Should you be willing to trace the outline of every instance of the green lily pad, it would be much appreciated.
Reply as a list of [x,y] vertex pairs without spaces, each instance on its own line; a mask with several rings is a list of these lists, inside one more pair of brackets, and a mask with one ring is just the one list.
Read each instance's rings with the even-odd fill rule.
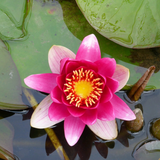
[[[83,38],[90,34],[95,34],[98,39],[101,49],[102,57],[108,57],[115,58],[117,63],[125,66],[130,69],[130,78],[128,83],[132,85],[142,76],[148,66],[144,65],[141,65],[141,62],[134,60],[134,52],[130,49],[121,46],[109,40],[103,36],[98,33],[86,20],[76,4],[75,0],[60,0],[59,2],[55,1],[48,1],[44,2],[36,1],[32,4],[32,10],[26,10],[28,13],[32,12],[30,19],[24,22],[28,33],[27,37],[21,40],[17,41],[7,41],[9,46],[11,55],[18,69],[21,79],[22,86],[26,86],[23,81],[26,77],[32,74],[45,73],[51,72],[49,68],[48,61],[48,51],[52,45],[61,45],[66,47],[76,53]],[[160,88],[160,74],[158,71],[150,80],[148,84],[148,89]],[[124,89],[131,89],[127,85]]]
[[[23,81],[23,79],[32,74],[43,73],[51,72],[48,63],[48,52],[50,48],[53,44],[61,45],[71,49],[71,50],[76,52],[80,43],[80,41],[75,37],[70,32],[65,24],[63,20],[63,15],[62,10],[60,5],[57,1],[49,2],[48,1],[44,3],[35,0],[32,6],[32,13],[30,18],[29,21],[25,22],[25,26],[27,26],[27,31],[29,36],[27,38],[20,41],[9,41],[7,42],[10,47],[10,49],[11,55],[18,69],[21,78],[22,84],[22,85],[26,87],[26,86]],[[30,11],[27,12],[31,12],[31,9]],[[73,43],[70,42],[75,42]]]
[[13,61],[7,48],[4,43],[0,40],[0,91],[1,89],[0,96],[0,109],[5,109],[18,110],[27,108],[28,107],[24,105],[22,101],[22,97],[21,83],[19,75],[16,67]]
[[97,0],[76,0],[77,4],[88,21],[99,33],[111,40],[123,46],[131,48],[146,48],[159,46],[160,44],[160,2],[159,0],[125,0],[127,1],[121,0],[105,0],[101,1]]
[[160,141],[151,141],[153,142],[149,142],[144,144],[135,152],[134,157],[136,160],[158,160],[160,157]]
[[24,10],[26,5],[26,0],[14,0],[14,4],[13,2],[12,4],[10,0],[1,0],[0,3],[0,15],[1,19],[0,28],[0,39],[5,40],[9,40],[19,38],[24,36],[24,34],[22,30],[23,26],[22,27],[23,22],[23,18],[24,18],[22,14],[21,15],[21,10]]

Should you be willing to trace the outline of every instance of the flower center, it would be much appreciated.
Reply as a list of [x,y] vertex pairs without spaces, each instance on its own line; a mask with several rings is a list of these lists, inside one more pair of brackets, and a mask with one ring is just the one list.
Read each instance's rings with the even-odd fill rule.
[[84,106],[91,107],[96,104],[100,97],[102,92],[103,83],[102,78],[97,75],[94,71],[82,68],[78,68],[80,69],[75,70],[66,78],[66,82],[64,85],[64,91],[66,95],[66,100],[70,102],[69,103],[76,106],[77,107]]
[[82,98],[88,98],[86,97],[90,96],[90,94],[93,90],[92,83],[84,80],[76,82],[75,81],[74,90],[77,95],[78,96]]

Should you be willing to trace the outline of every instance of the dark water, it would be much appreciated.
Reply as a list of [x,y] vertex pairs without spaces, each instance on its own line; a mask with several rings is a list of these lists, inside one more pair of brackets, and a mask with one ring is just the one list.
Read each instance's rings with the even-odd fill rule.
[[[88,159],[95,160],[99,159],[99,160],[103,159],[112,160],[123,160],[125,159],[130,160],[134,159],[132,155],[136,149],[143,143],[149,140],[156,139],[151,135],[149,127],[152,121],[156,118],[160,118],[160,111],[159,107],[160,99],[160,89],[155,91],[151,91],[143,93],[139,101],[132,104],[126,101],[127,104],[133,109],[138,107],[142,109],[145,123],[142,130],[137,133],[131,133],[126,130],[124,125],[122,121],[118,120],[117,121],[119,129],[119,135],[116,140],[110,141],[104,141],[95,136],[90,130],[86,127],[80,139],[76,145],[72,147],[68,145],[64,137],[63,126],[63,122],[54,127],[53,130],[57,136],[61,144],[67,155],[70,160],[74,159],[77,160],[81,159],[83,160]],[[48,160],[53,159],[57,160],[62,159],[54,147],[46,133],[45,130],[30,128],[30,117],[33,111],[30,107],[29,110],[15,113],[14,114],[6,111],[1,111],[0,113],[14,128],[13,149],[13,153],[20,159],[24,160],[33,159]],[[46,96],[38,92],[33,91],[34,95],[39,102]],[[120,92],[116,94],[124,100],[125,92]],[[24,101],[27,102],[24,97]]]

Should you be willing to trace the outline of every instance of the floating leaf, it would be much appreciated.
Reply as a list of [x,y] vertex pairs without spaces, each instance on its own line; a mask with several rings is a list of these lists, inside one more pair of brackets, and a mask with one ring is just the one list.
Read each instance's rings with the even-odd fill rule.
[[154,141],[146,143],[145,143],[135,152],[134,157],[136,160],[158,160],[160,157],[160,141]]
[[[25,24],[27,26],[27,30],[29,34],[29,36],[26,40],[16,41],[9,41],[8,43],[11,49],[11,54],[20,74],[22,82],[22,85],[26,87],[26,85],[24,85],[23,80],[25,78],[30,74],[43,73],[51,72],[48,63],[48,52],[50,47],[54,44],[56,44],[64,46],[70,48],[74,48],[75,51],[78,47],[79,41],[73,36],[69,36],[65,33],[70,34],[69,30],[68,29],[63,21],[62,11],[61,7],[58,3],[57,1],[49,2],[48,1],[44,3],[44,4],[38,1],[34,1],[32,8],[32,13],[28,24],[28,20]],[[75,42],[73,43],[70,42]]]
[[0,109],[5,109],[18,110],[27,108],[28,107],[23,104],[21,96],[22,96],[21,83],[19,75],[16,67],[13,61],[7,48],[4,43],[0,40],[0,91],[1,89],[0,96]]
[[113,41],[123,46],[131,48],[145,48],[159,46],[160,44],[160,15],[159,17],[160,12],[159,7],[160,9],[160,2],[157,0],[149,1],[151,0],[125,0],[127,1],[121,0],[117,0],[113,1],[109,0],[105,0],[101,1],[97,0],[76,0],[77,4],[88,21],[99,33]]
[[[34,1],[32,8],[32,13],[29,20],[24,22],[27,27],[27,31],[29,36],[22,40],[16,41],[9,41],[7,42],[10,48],[11,55],[18,69],[21,79],[22,86],[26,86],[23,81],[23,79],[32,74],[43,73],[47,73],[51,72],[49,68],[48,61],[48,54],[49,48],[53,45],[61,45],[66,47],[76,53],[78,49],[82,39],[86,36],[90,34],[95,34],[98,39],[101,49],[102,57],[108,57],[115,58],[117,63],[125,66],[130,69],[130,78],[128,82],[130,84],[134,84],[141,77],[148,67],[144,65],[141,67],[138,66],[140,62],[133,59],[131,55],[131,50],[127,48],[121,46],[113,42],[102,36],[95,30],[90,25],[84,17],[74,0],[47,1],[43,2],[38,1]],[[160,72],[157,72],[150,80],[147,88],[150,89],[160,88],[160,84],[159,82],[160,76]],[[152,60],[153,64],[154,65],[155,60]],[[125,89],[129,89],[126,86]],[[29,9],[28,12],[31,12]]]
[[0,39],[5,40],[9,40],[18,38],[23,36],[24,34],[22,30],[23,16],[25,14],[21,14],[22,10],[25,10],[26,0],[14,0],[14,4],[13,2],[12,4],[10,0],[4,0],[6,1],[1,0],[0,3],[0,15],[1,19],[0,28]]

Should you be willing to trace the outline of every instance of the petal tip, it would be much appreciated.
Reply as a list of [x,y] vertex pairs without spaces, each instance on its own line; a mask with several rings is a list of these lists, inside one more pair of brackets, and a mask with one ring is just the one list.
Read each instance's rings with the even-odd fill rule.
[[75,55],[72,51],[65,47],[58,45],[54,45],[49,49],[48,56],[48,60],[50,68],[53,73],[60,73],[60,61],[64,58],[68,58],[75,59]]
[[76,57],[77,60],[85,60],[89,61],[94,62],[100,59],[101,59],[101,54],[99,44],[97,39],[95,35],[93,34],[91,34],[87,36],[83,39],[81,44],[77,52]]
[[134,112],[132,110],[132,112],[127,118],[128,121],[135,120],[136,118],[136,116]]
[[67,139],[66,139],[68,144],[71,146],[74,146],[76,144],[78,140],[74,141],[75,140],[71,141]]
[[65,137],[69,145],[71,146],[75,145],[78,141],[85,127],[85,124],[78,118],[71,116],[70,116],[66,118],[64,122],[64,129]]
[[31,77],[29,76],[25,78],[24,79],[24,83],[28,86],[29,77]]
[[91,34],[85,37],[89,37],[96,38],[97,39],[95,35],[93,34]]
[[105,140],[111,140],[115,139],[118,135],[118,132],[116,120],[108,121],[102,121],[97,119],[96,123],[92,125],[88,125],[89,128],[99,137]]

